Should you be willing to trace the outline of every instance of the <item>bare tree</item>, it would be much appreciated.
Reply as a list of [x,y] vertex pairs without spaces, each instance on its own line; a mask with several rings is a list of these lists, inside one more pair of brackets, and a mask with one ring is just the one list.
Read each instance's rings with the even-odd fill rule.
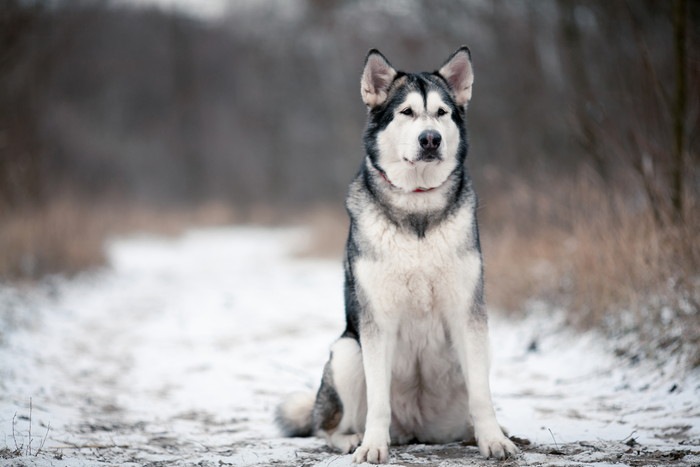
[[687,117],[687,92],[686,87],[687,63],[686,52],[687,32],[686,28],[688,13],[687,0],[674,0],[673,13],[675,84],[674,100],[672,112],[673,118],[673,150],[671,177],[671,201],[674,213],[674,217],[677,222],[683,222],[685,203],[684,198],[685,194],[684,181],[686,174],[685,166],[686,136],[685,124]]

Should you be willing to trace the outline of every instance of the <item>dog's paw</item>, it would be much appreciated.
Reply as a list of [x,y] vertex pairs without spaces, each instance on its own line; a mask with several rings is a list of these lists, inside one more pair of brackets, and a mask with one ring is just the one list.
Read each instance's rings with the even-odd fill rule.
[[384,442],[376,443],[364,441],[355,451],[353,458],[353,463],[361,463],[366,462],[374,464],[388,463],[389,458],[388,451],[388,443]]
[[481,437],[477,441],[478,446],[481,453],[484,457],[489,458],[503,459],[517,455],[519,451],[515,444],[506,437],[499,431],[490,436]]
[[362,440],[362,436],[358,434],[334,434],[331,438],[331,442],[332,446],[344,454],[348,454],[354,452],[360,444]]

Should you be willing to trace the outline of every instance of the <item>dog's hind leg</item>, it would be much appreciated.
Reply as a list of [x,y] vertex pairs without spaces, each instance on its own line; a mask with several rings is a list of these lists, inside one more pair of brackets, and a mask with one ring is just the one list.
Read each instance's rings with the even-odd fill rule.
[[328,444],[335,449],[343,453],[352,453],[361,442],[366,414],[366,396],[364,372],[362,364],[362,357],[359,343],[353,338],[341,338],[332,346],[331,357],[324,371],[324,375],[314,411],[314,416],[320,433],[324,434]]

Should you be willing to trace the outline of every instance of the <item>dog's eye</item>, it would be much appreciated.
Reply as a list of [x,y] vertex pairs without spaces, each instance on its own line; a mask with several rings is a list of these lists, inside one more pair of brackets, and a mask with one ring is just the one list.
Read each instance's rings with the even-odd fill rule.
[[411,117],[409,116],[413,116],[413,112],[411,108],[409,107],[399,112],[402,114]]
[[440,117],[441,117],[447,114],[447,111],[443,108],[439,108],[437,112],[437,116]]

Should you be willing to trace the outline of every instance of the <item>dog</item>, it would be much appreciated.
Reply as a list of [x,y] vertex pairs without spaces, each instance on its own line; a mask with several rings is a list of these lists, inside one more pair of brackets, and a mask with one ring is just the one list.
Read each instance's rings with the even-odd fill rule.
[[482,455],[500,459],[516,455],[518,449],[504,434],[495,417],[490,391],[487,315],[484,303],[483,267],[476,216],[477,199],[465,164],[468,148],[465,113],[472,94],[473,74],[470,50],[463,45],[436,72],[410,73],[396,70],[376,48],[367,54],[361,80],[361,96],[369,111],[363,140],[366,153],[360,171],[351,183],[345,204],[351,221],[344,257],[346,329],[332,347],[317,394],[292,394],[278,407],[276,420],[283,433],[289,436],[323,435],[332,448],[354,454],[353,462],[388,463],[390,444],[421,443],[476,442]]

